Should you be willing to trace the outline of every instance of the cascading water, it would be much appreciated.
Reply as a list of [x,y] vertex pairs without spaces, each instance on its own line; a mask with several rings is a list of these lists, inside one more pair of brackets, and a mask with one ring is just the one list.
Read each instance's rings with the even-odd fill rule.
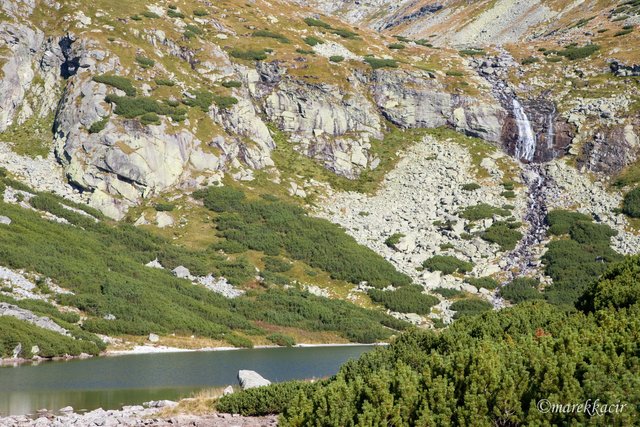
[[516,142],[515,152],[516,158],[530,162],[533,160],[536,149],[536,138],[533,129],[524,109],[520,103],[515,97],[512,101],[513,107],[513,112],[516,122],[518,131],[517,144]]
[[[522,182],[528,188],[527,209],[523,219],[528,225],[526,233],[513,251],[507,254],[501,263],[501,268],[504,274],[504,285],[517,277],[535,275],[540,272],[540,259],[547,232],[545,220],[548,211],[546,200],[555,183],[548,175],[542,162],[552,159],[559,153],[554,148],[556,144],[556,134],[555,123],[557,110],[553,102],[529,102],[530,115],[518,99],[514,90],[509,86],[507,69],[518,65],[505,50],[497,57],[478,60],[474,62],[479,74],[491,84],[495,96],[500,102],[505,110],[511,111],[511,116],[518,135],[507,135],[510,139],[505,141],[505,147],[513,148],[513,156],[522,163]],[[504,302],[497,292],[492,301],[496,308],[504,307]],[[493,72],[485,72],[490,63]],[[538,142],[545,140],[545,146],[539,146]]]

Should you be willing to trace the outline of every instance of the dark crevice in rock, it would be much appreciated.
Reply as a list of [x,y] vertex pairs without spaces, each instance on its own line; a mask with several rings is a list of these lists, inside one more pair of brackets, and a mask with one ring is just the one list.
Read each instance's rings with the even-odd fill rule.
[[61,63],[60,70],[60,74],[64,79],[68,79],[76,74],[80,66],[80,56],[73,56],[72,45],[75,40],[68,35],[60,38],[59,44],[61,51],[64,57],[64,61]]

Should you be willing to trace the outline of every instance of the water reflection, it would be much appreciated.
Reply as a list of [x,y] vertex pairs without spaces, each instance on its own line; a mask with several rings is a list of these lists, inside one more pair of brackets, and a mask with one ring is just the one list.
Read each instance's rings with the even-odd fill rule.
[[42,363],[38,365],[0,368],[0,415],[13,415],[33,413],[39,409],[57,410],[66,406],[89,410],[98,408],[111,409],[125,405],[140,404],[146,401],[165,399],[176,400],[204,388],[237,384],[236,376],[239,369],[254,369],[273,382],[293,379],[316,378],[333,375],[344,362],[372,349],[367,346],[260,349],[213,352],[199,352],[135,355]]

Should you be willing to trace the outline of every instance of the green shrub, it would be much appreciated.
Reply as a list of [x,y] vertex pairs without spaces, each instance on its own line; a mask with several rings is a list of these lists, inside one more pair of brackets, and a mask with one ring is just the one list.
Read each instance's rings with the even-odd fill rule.
[[169,79],[156,79],[155,82],[158,86],[168,86],[170,87],[175,86],[175,82]]
[[99,133],[104,130],[109,121],[109,117],[105,117],[95,122],[89,127],[88,131],[90,134],[94,134]]
[[616,236],[618,233],[606,224],[595,224],[591,222],[579,221],[570,227],[569,234],[572,239],[582,244],[599,244],[601,243],[609,245],[610,238]]
[[485,55],[486,51],[482,49],[470,48],[469,49],[465,49],[459,50],[460,55],[465,56],[472,56]]
[[406,46],[402,43],[392,43],[388,45],[388,48],[394,50],[398,50],[405,49]]
[[379,311],[362,308],[343,300],[335,299],[328,299],[292,289],[282,290],[272,289],[267,292],[256,295],[253,300],[243,299],[235,299],[238,303],[237,311],[249,319],[281,326],[316,331],[335,331],[352,342],[370,343],[389,338],[394,330],[403,330],[407,328],[408,324]]
[[607,269],[609,263],[619,261],[621,256],[611,249],[608,241],[595,244],[582,244],[574,240],[559,240],[550,242],[547,247],[547,252],[543,255],[542,260],[545,266],[545,274],[553,278],[553,284],[545,288],[545,296],[550,303],[557,305],[572,306],[584,291],[593,281],[597,277]]
[[315,46],[319,44],[323,44],[324,42],[323,40],[317,37],[312,36],[308,36],[303,39],[303,40],[307,45],[311,46]]
[[292,267],[290,263],[279,258],[267,256],[262,259],[265,265],[265,269],[271,272],[277,273],[290,271]]
[[165,212],[172,211],[176,208],[175,204],[167,203],[158,203],[154,205],[154,209],[158,212]]
[[194,91],[191,93],[194,97],[189,97],[183,98],[182,102],[186,105],[192,107],[196,107],[200,108],[204,112],[208,112],[210,107],[217,98],[210,92],[202,90],[203,91]]
[[560,236],[561,235],[568,234],[571,227],[578,222],[591,222],[592,218],[584,214],[578,212],[563,210],[553,210],[548,213],[545,219],[545,223],[549,226],[548,232],[552,235]]
[[159,125],[160,123],[160,118],[157,113],[153,112],[149,112],[144,114],[140,117],[140,121],[142,124],[149,125]]
[[134,21],[141,21],[142,19],[143,18],[137,15],[132,15],[130,18]]
[[209,13],[207,10],[203,9],[196,9],[193,11],[193,15],[197,17],[203,17],[209,15]]
[[425,39],[420,39],[415,41],[416,44],[427,47],[433,47],[429,40]]
[[334,34],[346,39],[356,39],[358,36],[358,34],[349,30],[345,29],[336,29],[332,30],[333,33]]
[[451,304],[450,309],[456,311],[456,313],[453,317],[457,319],[464,316],[473,316],[492,310],[493,307],[491,303],[485,300],[474,298],[470,298],[457,301]]
[[632,31],[633,33],[633,28],[627,28],[629,29],[624,29],[615,33],[614,32],[614,37],[618,37],[626,35],[631,33]]
[[157,14],[148,10],[141,13],[144,17],[152,19],[156,19],[161,17]]
[[282,413],[293,402],[299,394],[308,394],[317,386],[313,383],[297,381],[291,381],[283,383],[276,383],[266,387],[253,388],[221,397],[216,404],[216,411],[223,413],[227,413],[240,414],[244,416],[255,416]]
[[357,283],[364,281],[375,287],[384,287],[389,285],[400,286],[411,283],[409,277],[396,271],[384,258],[372,251],[359,245],[339,227],[327,221],[309,217],[300,207],[279,201],[255,200],[246,200],[243,192],[227,187],[212,187],[196,192],[193,196],[203,200],[206,207],[221,214],[216,220],[218,233],[222,237],[240,242],[253,250],[262,251],[268,255],[276,256],[283,252],[287,252],[290,258],[303,261],[312,267],[320,268],[329,273],[332,278]]
[[640,218],[640,187],[632,190],[627,193],[624,198],[622,211],[627,215],[633,218]]
[[304,21],[308,26],[314,27],[318,27],[326,29],[330,29],[333,27],[327,23],[319,19],[308,17],[310,18],[305,18]]
[[174,9],[170,9],[167,11],[167,15],[172,18],[185,18],[185,15],[181,12],[177,11]]
[[365,57],[364,60],[367,63],[374,69],[389,68],[397,68],[398,66],[397,62],[392,59],[385,59],[370,57]]
[[163,115],[169,115],[178,114],[179,110],[170,106],[161,104],[153,98],[147,97],[120,97],[112,95],[108,95],[105,99],[106,102],[116,104],[114,111],[117,115],[123,116],[127,118],[133,118],[142,116],[148,113],[154,113],[155,116],[148,115],[144,120],[146,122],[155,122],[159,121],[158,114]]
[[279,333],[275,333],[267,336],[266,338],[274,344],[278,346],[285,347],[292,347],[296,345],[296,341],[293,337],[283,334]]
[[111,86],[123,91],[128,96],[132,97],[136,95],[136,90],[129,79],[120,76],[104,75],[97,75],[92,78],[93,81]]
[[501,216],[506,217],[511,213],[504,209],[496,207],[490,205],[485,203],[480,204],[466,207],[459,216],[470,221],[475,221],[492,218],[495,216]]
[[281,43],[290,43],[290,40],[286,37],[278,33],[267,30],[258,30],[253,33],[252,36],[255,37],[272,38],[277,40]]
[[509,199],[513,199],[517,196],[516,195],[514,191],[505,191],[501,193],[501,196],[506,198]]
[[462,189],[465,191],[474,191],[481,188],[480,184],[474,183],[463,184]]
[[231,108],[232,106],[237,104],[238,103],[238,99],[232,96],[222,96],[214,95],[213,100],[219,109],[223,109],[222,110]]
[[343,62],[345,58],[343,56],[337,55],[332,55],[334,56],[330,56],[329,59],[330,61],[336,63]]
[[454,298],[463,295],[463,292],[459,290],[448,288],[438,287],[433,290],[434,292],[439,294],[440,295],[445,298]]
[[444,73],[448,76],[455,77],[460,77],[464,76],[464,73],[460,71],[454,70],[449,70]]
[[222,81],[222,86],[226,88],[238,88],[242,87],[242,83],[240,81],[234,80],[227,80],[223,82]]
[[517,182],[511,181],[503,181],[501,184],[502,187],[507,191],[512,191],[515,189],[516,183]]
[[229,53],[232,57],[240,59],[249,60],[261,61],[267,58],[266,51],[264,50],[248,50],[232,49]]
[[490,277],[485,277],[475,278],[467,277],[464,281],[474,286],[479,289],[484,288],[490,290],[496,289],[500,284],[494,279]]
[[197,191],[192,195],[197,199],[201,199],[207,208],[219,213],[227,211],[233,211],[240,210],[245,200],[245,196],[243,192],[227,186],[224,187],[212,188]]
[[155,65],[155,61],[147,57],[140,55],[139,55],[135,57],[136,62],[143,68],[145,69],[153,67]]
[[192,24],[189,24],[184,27],[185,31],[190,32],[196,35],[202,35],[204,32],[201,28],[197,26]]
[[569,46],[562,50],[557,52],[557,55],[565,57],[571,60],[583,59],[588,57],[599,50],[601,50],[599,46],[595,44],[588,44],[582,47],[573,46]]
[[224,239],[211,245],[211,249],[215,251],[219,250],[229,254],[243,253],[249,249],[246,246],[236,241]]
[[523,277],[515,279],[510,283],[500,288],[499,295],[515,304],[534,299],[543,299],[543,296],[537,289],[540,283],[534,279]]
[[422,266],[426,269],[432,272],[439,271],[446,275],[447,274],[452,274],[458,272],[464,273],[472,270],[474,266],[471,262],[464,261],[452,256],[435,255],[423,262]]
[[521,232],[517,230],[521,225],[520,223],[499,221],[492,224],[490,227],[480,234],[480,237],[484,240],[499,245],[502,251],[513,250],[516,246],[523,236]]
[[528,65],[533,64],[539,62],[539,59],[533,56],[529,56],[529,57],[523,59],[521,63],[523,65]]
[[375,289],[371,289],[367,292],[373,301],[382,304],[387,308],[393,311],[407,313],[428,314],[433,306],[439,303],[438,298],[428,295],[422,293],[423,289],[420,285],[411,285],[402,287],[392,291],[388,291]]
[[394,233],[386,239],[384,243],[389,247],[393,248],[406,236],[402,233]]

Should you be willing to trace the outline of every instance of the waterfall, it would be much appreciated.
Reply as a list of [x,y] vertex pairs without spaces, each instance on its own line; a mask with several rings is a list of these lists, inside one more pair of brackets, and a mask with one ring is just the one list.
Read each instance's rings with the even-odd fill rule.
[[513,112],[516,119],[518,130],[518,137],[515,149],[516,158],[521,160],[532,161],[536,150],[536,139],[530,122],[522,106],[516,98],[512,99],[513,105]]

